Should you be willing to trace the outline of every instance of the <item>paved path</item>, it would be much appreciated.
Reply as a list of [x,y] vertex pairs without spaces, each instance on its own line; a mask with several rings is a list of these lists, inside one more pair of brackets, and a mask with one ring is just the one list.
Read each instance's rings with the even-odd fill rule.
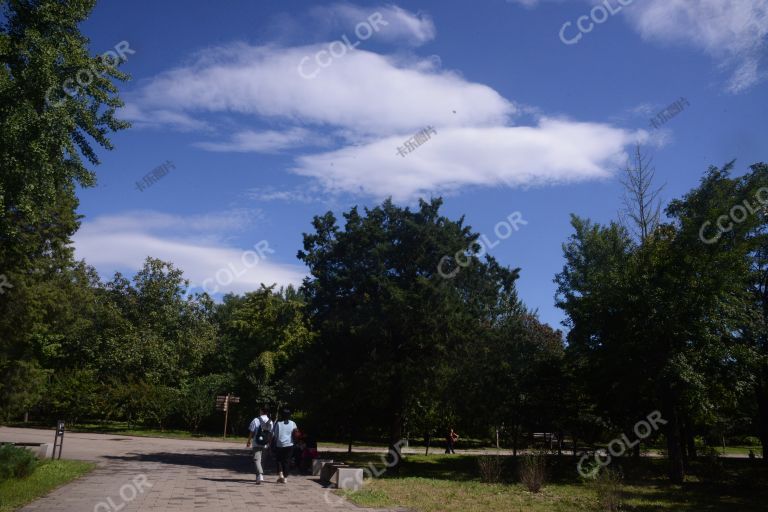
[[[267,475],[265,484],[257,486],[249,453],[242,444],[108,435],[66,433],[62,458],[96,461],[98,467],[88,475],[59,489],[23,508],[20,512],[153,512],[176,511],[211,512],[250,512],[258,509],[272,511],[373,512],[373,509],[358,508],[325,489],[313,478],[291,477],[287,485],[275,484],[275,475]],[[0,441],[29,442],[52,442],[54,431],[0,427]]]

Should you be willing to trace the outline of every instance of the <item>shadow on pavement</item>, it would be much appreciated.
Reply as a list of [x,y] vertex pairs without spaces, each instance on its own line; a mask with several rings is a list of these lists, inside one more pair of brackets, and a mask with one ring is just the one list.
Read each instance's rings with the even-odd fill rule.
[[121,455],[106,455],[102,458],[113,461],[140,462],[151,462],[170,465],[195,467],[207,469],[223,469],[245,474],[254,474],[253,463],[249,451],[241,449],[209,449],[196,452],[184,453],[162,452]]

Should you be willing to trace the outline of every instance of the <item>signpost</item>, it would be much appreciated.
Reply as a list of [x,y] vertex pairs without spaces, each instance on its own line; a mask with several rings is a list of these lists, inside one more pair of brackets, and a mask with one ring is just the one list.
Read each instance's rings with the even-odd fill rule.
[[52,459],[56,459],[56,449],[58,445],[59,450],[58,454],[58,458],[60,460],[63,446],[63,441],[65,428],[65,424],[64,420],[58,420],[57,425],[55,437],[54,445],[52,453]]
[[216,396],[216,409],[225,412],[224,433],[224,439],[226,437],[228,418],[229,405],[239,403],[241,397],[234,396],[231,393],[225,396]]

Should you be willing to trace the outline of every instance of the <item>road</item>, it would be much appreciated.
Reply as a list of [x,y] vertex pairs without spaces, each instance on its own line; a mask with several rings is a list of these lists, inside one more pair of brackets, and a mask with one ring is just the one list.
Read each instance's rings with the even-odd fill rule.
[[[267,475],[267,483],[256,485],[249,450],[239,443],[169,439],[66,432],[62,458],[97,462],[97,468],[87,475],[22,508],[21,512],[154,512],[177,511],[212,512],[251,512],[258,509],[271,511],[370,512],[375,511],[357,507],[323,488],[316,479],[309,477],[291,477],[286,485],[275,484],[275,475]],[[21,442],[53,442],[54,431],[0,427],[0,441]]]

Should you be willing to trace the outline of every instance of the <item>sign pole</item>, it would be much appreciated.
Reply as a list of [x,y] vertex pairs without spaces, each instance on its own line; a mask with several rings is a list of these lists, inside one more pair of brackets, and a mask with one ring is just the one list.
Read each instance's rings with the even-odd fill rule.
[[224,431],[223,435],[224,439],[226,439],[226,435],[228,420],[228,407],[230,395],[227,395],[225,400],[225,404],[224,408],[225,414]]

